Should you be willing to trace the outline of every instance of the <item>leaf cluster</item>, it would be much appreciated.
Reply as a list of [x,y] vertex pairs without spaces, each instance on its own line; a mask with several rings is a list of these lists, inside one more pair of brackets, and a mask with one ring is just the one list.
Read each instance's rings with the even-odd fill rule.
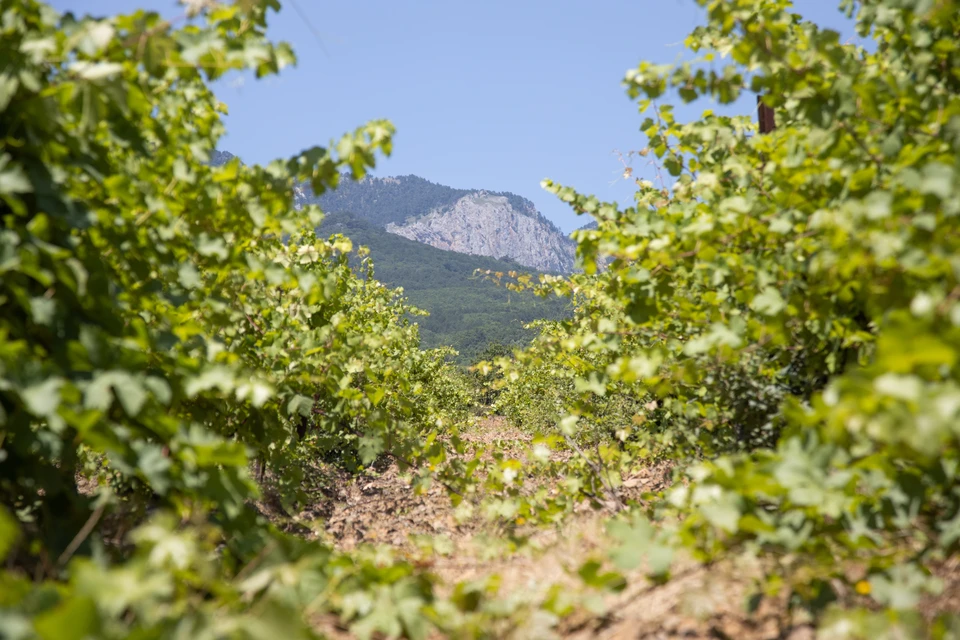
[[251,507],[266,476],[292,515],[318,459],[354,472],[388,456],[412,466],[438,464],[457,443],[455,425],[465,417],[470,388],[450,366],[447,351],[423,351],[402,299],[370,276],[369,258],[351,268],[352,243],[342,235],[317,240],[318,207],[294,207],[295,187],[307,181],[317,194],[336,187],[345,172],[360,179],[379,153],[391,153],[392,125],[373,121],[340,139],[262,168],[214,156],[225,110],[208,85],[232,69],[269,75],[296,61],[289,47],[266,39],[266,19],[277,2],[187,3],[180,27],[145,10],[104,19],[61,15],[36,0],[4,0],[0,5],[0,298],[0,530],[0,635],[7,637],[312,637],[313,616],[336,615],[365,637],[376,632],[421,637],[444,618],[433,614],[432,580],[401,561],[335,553],[322,545],[284,536]]
[[[960,212],[960,25],[956,3],[882,0],[843,3],[870,47],[842,42],[838,33],[800,19],[786,2],[701,0],[708,20],[685,40],[695,58],[675,65],[642,64],[625,77],[626,90],[647,115],[641,126],[658,180],[638,179],[635,205],[624,209],[546,180],[545,187],[597,222],[575,233],[586,274],[565,278],[547,277],[510,286],[574,296],[577,306],[573,320],[554,324],[513,363],[504,362],[503,409],[517,421],[577,444],[585,462],[570,473],[572,486],[583,487],[591,477],[610,475],[608,494],[638,461],[672,457],[685,471],[649,515],[655,519],[672,512],[669,538],[707,561],[748,549],[775,560],[765,586],[820,615],[832,601],[840,607],[828,619],[865,635],[876,621],[859,611],[843,614],[844,594],[866,595],[918,634],[923,623],[907,612],[940,587],[932,569],[960,550],[957,468],[960,463],[960,270],[957,223]],[[777,130],[761,137],[750,118],[721,116],[709,110],[692,122],[679,122],[667,100],[732,102],[755,92],[775,111]],[[582,445],[596,439],[621,451],[620,460]],[[638,546],[650,538],[635,527]]]

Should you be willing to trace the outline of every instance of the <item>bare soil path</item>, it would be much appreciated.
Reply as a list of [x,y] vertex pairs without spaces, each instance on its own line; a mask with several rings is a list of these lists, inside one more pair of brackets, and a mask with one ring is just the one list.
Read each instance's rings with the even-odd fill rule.
[[[477,514],[468,516],[454,507],[444,487],[436,486],[417,496],[395,465],[381,472],[338,482],[331,500],[322,510],[324,526],[320,535],[344,550],[361,544],[388,545],[396,553],[431,571],[450,587],[459,582],[499,578],[499,597],[536,606],[556,586],[589,604],[557,624],[545,624],[534,615],[527,625],[509,626],[498,637],[522,639],[533,638],[602,638],[607,640],[697,638],[761,640],[812,640],[816,634],[805,617],[790,614],[783,599],[766,599],[751,616],[746,607],[752,577],[760,573],[757,561],[740,557],[708,567],[680,560],[671,580],[662,585],[649,583],[640,572],[628,576],[628,587],[616,595],[592,593],[584,588],[575,571],[588,559],[602,557],[602,550],[610,545],[603,527],[611,512],[584,507],[557,526],[530,530],[524,544],[514,546],[497,527]],[[521,457],[531,435],[516,430],[500,417],[481,420],[462,437],[477,448]],[[638,480],[649,490],[658,491],[667,480],[664,469],[652,469]],[[332,637],[350,637],[343,629],[323,629]],[[960,594],[960,579],[951,587],[954,594]]]
[[[633,576],[629,587],[619,595],[599,597],[584,590],[575,572],[589,557],[599,557],[607,543],[602,522],[612,513],[587,507],[570,516],[561,526],[532,530],[519,549],[502,538],[504,533],[478,515],[466,517],[453,506],[445,489],[439,485],[417,496],[395,465],[379,473],[352,479],[339,485],[321,534],[340,548],[349,549],[361,544],[389,545],[396,553],[435,573],[446,585],[498,576],[501,597],[535,604],[541,601],[553,586],[559,585],[571,595],[592,599],[597,610],[579,611],[548,633],[542,628],[513,628],[505,637],[635,638],[782,638],[779,621],[752,622],[745,626],[738,582],[731,579],[744,567],[717,567],[711,572],[696,568],[663,586],[650,585],[641,575]],[[512,427],[503,418],[486,418],[462,436],[476,448],[521,456],[531,436]],[[652,490],[665,481],[664,470],[656,470],[640,481]],[[806,636],[790,636],[791,640],[798,640]],[[598,613],[601,602],[606,613]]]

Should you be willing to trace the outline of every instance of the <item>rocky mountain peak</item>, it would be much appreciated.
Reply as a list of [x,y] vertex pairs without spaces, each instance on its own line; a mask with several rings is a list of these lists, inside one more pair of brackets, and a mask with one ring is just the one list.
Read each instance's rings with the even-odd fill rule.
[[543,271],[566,272],[572,271],[574,264],[574,248],[572,242],[530,206],[518,208],[508,195],[481,190],[468,193],[450,205],[436,208],[421,217],[400,224],[392,223],[386,225],[386,231],[440,248],[469,254],[512,259],[522,265]]
[[227,151],[215,150],[211,154],[209,165],[212,166],[222,166],[237,156]]
[[[519,264],[535,270],[568,273],[574,269],[575,246],[571,239],[539,212],[531,201],[512,193],[486,190],[459,189],[437,184],[415,175],[390,177],[368,176],[358,182],[344,177],[336,190],[316,196],[307,183],[295,186],[294,205],[316,204],[327,213],[350,213],[394,234],[439,248],[473,255],[512,259]],[[235,156],[227,151],[214,151],[210,163],[216,165],[226,163]]]

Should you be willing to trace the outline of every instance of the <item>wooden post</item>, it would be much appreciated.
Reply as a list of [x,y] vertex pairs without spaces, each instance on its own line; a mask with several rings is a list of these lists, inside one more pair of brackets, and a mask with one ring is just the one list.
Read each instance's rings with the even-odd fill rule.
[[765,134],[771,132],[776,128],[774,110],[762,102],[762,96],[758,95],[757,97],[759,128],[760,134]]

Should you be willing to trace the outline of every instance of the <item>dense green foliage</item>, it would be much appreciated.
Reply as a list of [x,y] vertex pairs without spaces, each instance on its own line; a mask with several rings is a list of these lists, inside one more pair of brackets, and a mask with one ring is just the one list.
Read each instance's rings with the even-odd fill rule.
[[468,255],[439,249],[389,233],[358,217],[348,214],[327,215],[318,232],[322,236],[331,233],[339,233],[348,237],[357,245],[368,247],[376,264],[375,277],[389,287],[403,289],[403,295],[410,304],[429,313],[415,318],[424,348],[451,347],[458,351],[457,363],[467,364],[475,362],[489,344],[522,345],[529,341],[535,333],[524,325],[541,318],[560,319],[568,314],[567,300],[553,299],[544,300],[530,293],[511,292],[490,282],[477,274],[478,270],[504,272],[523,270],[522,266],[510,260]]
[[[248,505],[259,493],[249,473],[251,456],[261,460],[286,504],[296,503],[307,462],[323,457],[350,470],[387,455],[411,464],[444,461],[437,435],[453,443],[469,399],[464,381],[444,362],[446,353],[420,351],[418,336],[393,292],[348,264],[352,244],[341,236],[318,241],[319,209],[293,207],[295,180],[309,180],[318,193],[336,185],[344,168],[360,178],[378,151],[390,152],[392,126],[373,122],[335,142],[335,149],[313,148],[286,162],[251,168],[233,160],[212,168],[207,162],[223,130],[220,105],[206,84],[234,68],[269,75],[295,60],[288,47],[265,40],[266,15],[275,1],[190,5],[187,25],[177,29],[154,13],[139,12],[102,20],[61,16],[35,0],[1,1],[0,216],[0,551],[0,634],[7,638],[159,637],[308,637],[307,616],[333,611],[362,633],[423,634],[434,602],[429,578],[414,575],[411,567],[350,556],[279,534]],[[455,609],[438,619],[452,623]]]
[[[639,181],[635,206],[622,210],[548,181],[546,187],[599,224],[575,234],[587,274],[566,279],[541,277],[539,286],[524,278],[511,285],[577,295],[575,318],[546,328],[537,342],[503,373],[508,385],[498,401],[516,420],[562,436],[580,453],[581,464],[570,469],[572,487],[598,487],[614,498],[626,468],[659,455],[680,462],[682,480],[646,513],[661,524],[656,531],[641,517],[614,529],[624,542],[613,558],[625,569],[647,557],[652,573],[669,576],[669,547],[680,543],[705,561],[746,549],[770,561],[758,595],[788,594],[792,606],[805,606],[842,637],[872,637],[879,625],[909,637],[958,631],[956,618],[927,627],[915,608],[923,597],[940,589],[935,568],[960,551],[960,42],[960,7],[951,1],[873,0],[842,3],[856,15],[858,33],[874,40],[869,48],[840,42],[838,34],[799,19],[786,0],[701,0],[709,20],[685,41],[698,58],[671,67],[643,63],[626,77],[628,91],[649,115],[641,126],[649,141],[644,151],[672,182]],[[777,130],[759,137],[750,117],[719,117],[710,111],[689,124],[676,121],[665,96],[733,102],[747,90],[760,93],[776,113]],[[843,610],[860,603],[888,614]],[[613,258],[606,271],[598,272],[601,255]]]

